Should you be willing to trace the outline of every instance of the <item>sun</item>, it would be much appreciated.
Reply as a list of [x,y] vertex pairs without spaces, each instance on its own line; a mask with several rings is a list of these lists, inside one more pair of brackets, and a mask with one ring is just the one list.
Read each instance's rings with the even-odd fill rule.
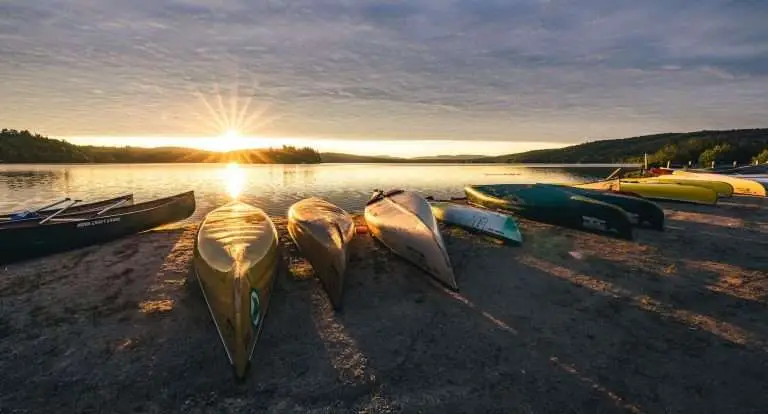
[[239,131],[233,129],[229,129],[221,135],[217,137],[213,140],[212,145],[213,149],[220,152],[226,152],[238,149],[242,146],[242,140]]

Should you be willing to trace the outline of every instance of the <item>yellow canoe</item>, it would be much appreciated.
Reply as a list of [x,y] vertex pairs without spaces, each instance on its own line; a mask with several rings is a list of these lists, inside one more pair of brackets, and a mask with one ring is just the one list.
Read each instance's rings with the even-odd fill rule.
[[680,170],[673,171],[673,176],[681,177],[689,177],[693,179],[717,181],[728,183],[734,187],[734,194],[745,195],[766,196],[766,187],[757,181],[720,174],[704,173],[697,173]]
[[274,281],[279,269],[278,235],[273,223],[261,209],[238,201],[234,201],[214,210],[207,215],[201,224],[196,237],[192,266],[230,362],[237,378],[242,379],[247,371],[256,343],[260,335],[269,304]]
[[646,183],[637,179],[615,179],[574,185],[573,187],[610,191],[627,194],[635,195],[654,200],[675,201],[712,205],[716,204],[718,197],[717,193],[711,189],[697,186],[687,185],[659,183]]
[[731,197],[734,192],[734,187],[730,184],[722,181],[702,180],[688,177],[673,175],[663,175],[658,177],[646,178],[641,178],[637,180],[646,183],[656,183],[675,184],[695,186],[707,188],[715,191],[719,197]]

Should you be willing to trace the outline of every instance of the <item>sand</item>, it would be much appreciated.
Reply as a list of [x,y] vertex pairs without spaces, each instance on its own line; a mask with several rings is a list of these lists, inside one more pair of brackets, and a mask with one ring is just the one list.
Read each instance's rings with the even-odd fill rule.
[[524,245],[512,248],[450,226],[442,228],[461,291],[451,293],[362,233],[353,241],[343,312],[334,314],[310,266],[302,260],[287,236],[284,219],[276,219],[290,272],[276,282],[273,300],[247,382],[236,384],[197,284],[188,274],[195,226],[163,228],[97,246],[0,268],[0,413],[102,412],[199,413],[240,412],[422,412],[426,413],[501,412],[543,413],[586,412],[720,412],[737,413],[764,412],[768,401],[768,201],[737,197],[714,207],[666,204],[668,231],[638,230],[633,242],[522,220]]

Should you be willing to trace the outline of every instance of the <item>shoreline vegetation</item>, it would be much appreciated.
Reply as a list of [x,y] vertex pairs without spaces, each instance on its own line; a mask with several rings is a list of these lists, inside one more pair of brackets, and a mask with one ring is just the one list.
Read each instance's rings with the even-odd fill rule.
[[0,129],[0,163],[215,163],[235,161],[246,164],[385,163],[502,163],[591,164],[642,163],[647,153],[649,165],[694,165],[708,167],[713,163],[718,164],[768,162],[768,128],[657,134],[618,139],[593,141],[562,148],[537,150],[520,153],[495,156],[467,155],[443,155],[408,158],[395,157],[383,155],[371,156],[329,152],[321,153],[310,147],[299,148],[291,146],[279,148],[237,150],[228,152],[219,152],[180,147],[166,147],[150,148],[126,146],[122,147],[80,146],[61,140],[49,138],[26,130]]

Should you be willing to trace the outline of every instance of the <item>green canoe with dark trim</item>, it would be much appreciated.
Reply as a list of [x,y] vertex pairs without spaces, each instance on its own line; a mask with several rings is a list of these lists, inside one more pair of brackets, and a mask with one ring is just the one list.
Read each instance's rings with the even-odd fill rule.
[[633,239],[633,231],[630,218],[626,211],[617,206],[588,197],[570,192],[554,186],[530,184],[498,184],[494,185],[476,185],[464,187],[468,201],[472,204],[496,210],[509,211],[528,219],[582,230],[612,235],[629,240]]
[[535,184],[542,186],[554,186],[572,193],[589,197],[593,199],[611,204],[621,208],[627,212],[633,225],[646,226],[653,229],[660,230],[664,229],[665,214],[662,208],[657,204],[650,200],[638,197],[604,191],[579,188],[556,184]]

